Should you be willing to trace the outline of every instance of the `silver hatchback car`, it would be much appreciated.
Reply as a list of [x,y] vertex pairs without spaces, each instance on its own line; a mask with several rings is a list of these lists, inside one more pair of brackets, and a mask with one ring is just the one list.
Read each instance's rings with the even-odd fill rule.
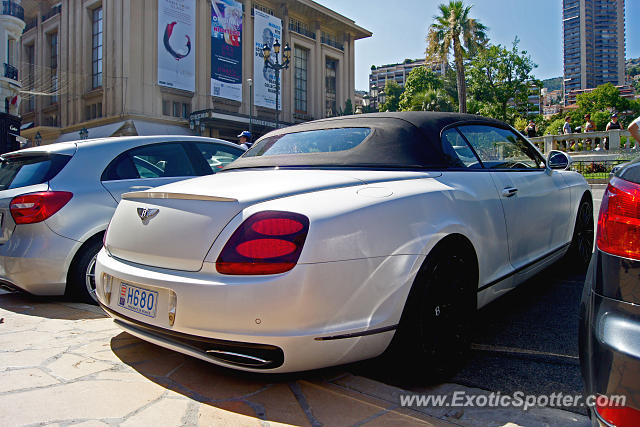
[[143,190],[196,176],[212,174],[240,156],[245,150],[236,144],[211,138],[182,136],[135,136],[60,143],[17,151],[0,156],[0,283],[38,295],[65,295],[88,302],[95,302],[94,268],[96,256],[102,245],[102,236],[123,193]]

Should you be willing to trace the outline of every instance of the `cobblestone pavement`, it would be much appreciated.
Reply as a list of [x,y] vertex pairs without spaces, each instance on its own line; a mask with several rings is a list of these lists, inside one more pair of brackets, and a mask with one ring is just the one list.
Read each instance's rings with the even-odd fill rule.
[[33,425],[87,426],[118,425],[178,426],[183,425],[274,425],[281,424],[308,425],[417,425],[442,426],[451,424],[399,405],[396,390],[367,379],[351,375],[338,368],[293,375],[256,375],[224,369],[144,342],[123,332],[97,307],[17,294],[7,294],[0,290],[0,426]]

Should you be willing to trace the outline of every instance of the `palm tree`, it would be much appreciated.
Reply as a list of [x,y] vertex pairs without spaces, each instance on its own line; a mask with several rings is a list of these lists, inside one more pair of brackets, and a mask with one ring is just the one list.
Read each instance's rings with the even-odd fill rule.
[[484,46],[487,42],[486,33],[487,27],[468,16],[472,6],[465,6],[462,0],[450,0],[448,4],[439,4],[440,16],[434,16],[434,23],[430,26],[427,41],[427,59],[433,60],[448,61],[449,53],[453,49],[458,91],[459,111],[466,114],[466,88],[464,64],[464,58],[472,54],[480,47]]

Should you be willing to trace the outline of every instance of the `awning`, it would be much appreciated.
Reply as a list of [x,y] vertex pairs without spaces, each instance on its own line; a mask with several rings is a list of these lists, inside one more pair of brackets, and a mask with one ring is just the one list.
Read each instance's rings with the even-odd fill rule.
[[[88,139],[101,138],[109,137],[121,127],[124,123],[124,121],[118,122],[96,127],[88,128]],[[75,131],[60,135],[56,142],[64,142],[80,140],[79,131]]]
[[[105,125],[89,128],[87,128],[88,134],[88,139],[101,138],[110,137],[128,122],[133,122],[138,135],[141,136],[166,135],[195,135],[195,133],[188,128],[182,126],[139,120],[131,120],[129,121],[121,121]],[[80,139],[78,131],[62,134],[55,142],[63,142],[79,140]]]
[[35,122],[28,122],[23,124],[22,124],[20,128],[21,130],[25,130],[30,128],[33,127],[34,123]]
[[139,135],[143,136],[160,135],[195,135],[195,133],[188,128],[182,126],[139,120],[133,120],[136,129]]

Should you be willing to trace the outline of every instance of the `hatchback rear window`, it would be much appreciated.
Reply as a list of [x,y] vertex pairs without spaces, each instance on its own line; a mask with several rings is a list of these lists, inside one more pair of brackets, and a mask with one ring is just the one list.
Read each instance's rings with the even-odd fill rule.
[[372,131],[368,128],[339,128],[335,129],[327,129],[297,132],[268,137],[257,142],[250,150],[245,153],[243,157],[255,157],[275,155],[296,154],[325,153],[349,150],[361,144]]
[[59,154],[34,154],[32,155],[23,155],[11,156],[4,158],[0,158],[0,190],[3,190],[39,184],[47,182],[58,174],[71,158],[71,156]]

